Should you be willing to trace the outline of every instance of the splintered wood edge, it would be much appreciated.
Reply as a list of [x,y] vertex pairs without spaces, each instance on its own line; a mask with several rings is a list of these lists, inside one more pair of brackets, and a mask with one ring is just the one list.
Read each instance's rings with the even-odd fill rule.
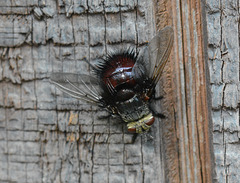
[[166,95],[163,103],[164,113],[168,118],[162,121],[163,133],[165,164],[165,174],[167,182],[192,182],[196,181],[208,183],[213,181],[213,174],[212,170],[214,163],[211,129],[212,129],[209,106],[210,97],[208,88],[209,84],[207,61],[208,60],[206,47],[207,41],[204,6],[200,0],[194,1],[181,1],[173,0],[169,1],[163,0],[155,0],[156,16],[156,23],[158,30],[167,25],[173,26],[174,32],[174,47],[171,54],[170,60],[165,69],[161,83],[162,89]]

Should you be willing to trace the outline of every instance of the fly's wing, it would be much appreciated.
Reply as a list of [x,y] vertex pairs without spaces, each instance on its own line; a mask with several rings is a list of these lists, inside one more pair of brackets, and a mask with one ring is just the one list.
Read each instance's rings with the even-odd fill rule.
[[167,26],[157,33],[157,34],[150,42],[148,48],[149,63],[148,74],[149,78],[151,78],[154,86],[156,85],[160,78],[163,70],[168,60],[173,44],[173,29],[169,26]]
[[96,78],[88,75],[82,74],[62,73],[53,73],[50,78],[51,82],[52,83],[56,85],[61,91],[76,99],[82,100],[95,104],[102,106],[104,105],[101,95],[102,95],[103,90],[102,90],[100,81]]
[[140,79],[144,80],[145,79],[148,83],[149,81],[147,88],[148,86],[149,91],[147,95],[150,96],[152,92],[160,78],[163,70],[166,64],[170,54],[173,44],[173,30],[171,27],[167,26],[157,33],[149,43],[149,45],[143,49],[142,54],[141,52],[142,58],[143,59],[139,59],[134,66],[133,69],[135,79],[141,80]]

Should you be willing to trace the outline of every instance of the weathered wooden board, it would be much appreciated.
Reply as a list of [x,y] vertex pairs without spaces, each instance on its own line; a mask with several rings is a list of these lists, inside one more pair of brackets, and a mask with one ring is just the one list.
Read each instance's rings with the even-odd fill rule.
[[97,61],[108,52],[120,48],[137,47],[141,48],[154,34],[155,29],[153,4],[143,0],[128,0],[124,1],[116,0],[97,1],[93,0],[84,1],[80,0],[16,0],[0,2],[0,67],[0,182],[72,182],[164,182],[163,150],[161,148],[160,128],[155,128],[154,135],[156,140],[152,143],[143,144],[141,138],[137,139],[136,143],[132,144],[132,135],[128,134],[124,126],[114,119],[106,120],[99,120],[98,116],[104,113],[91,105],[69,98],[62,98],[59,91],[49,83],[48,78],[52,72],[89,72],[88,66],[84,60],[86,59],[93,63]]
[[[163,144],[165,148],[168,147],[173,151],[166,151],[165,154],[168,158],[170,152],[170,162],[175,162],[166,169],[168,182],[212,182],[213,176],[212,169],[214,165],[212,152],[211,123],[208,101],[210,97],[207,90],[208,86],[207,71],[206,44],[204,40],[206,38],[203,16],[204,14],[202,8],[204,8],[202,1],[184,1],[172,0],[167,2],[168,17],[166,19],[169,24],[172,24],[175,30],[175,34],[173,55],[170,62],[170,72],[166,73],[164,76],[168,78],[170,87],[166,87],[167,94],[167,103],[164,104],[164,107],[172,116],[168,122],[173,124],[169,129],[168,135],[172,142]],[[165,18],[164,13],[162,19],[160,15],[159,21]],[[161,21],[156,23],[161,28]],[[174,143],[178,147],[173,147]],[[176,151],[174,155],[174,150]]]
[[[208,37],[208,47],[210,78],[210,85],[206,85],[205,73],[207,65],[203,62],[205,56],[203,40],[205,36],[203,32],[201,0],[195,1],[161,0],[152,2],[147,0],[48,0],[10,0],[0,2],[0,163],[0,182],[150,182],[210,182],[212,177],[211,170],[216,172],[215,181],[220,182],[236,182],[240,181],[239,166],[239,85],[239,2],[236,0],[206,1],[206,13]],[[160,93],[165,96],[159,107],[168,118],[155,123],[151,133],[155,139],[152,143],[144,144],[139,137],[135,144],[131,144],[131,136],[127,133],[125,128],[114,119],[106,120],[100,120],[96,117],[104,113],[91,106],[73,99],[60,97],[60,92],[47,82],[51,72],[89,72],[90,69],[84,61],[86,59],[94,63],[109,51],[130,46],[141,49],[154,34],[156,30],[171,24],[175,31],[175,42],[171,57],[160,83]],[[212,113],[214,150],[216,169],[211,164],[211,140],[209,140],[209,121],[207,112]],[[212,111],[207,111],[207,87],[211,87],[212,99]]]
[[239,0],[221,0],[219,1],[207,1],[206,6],[208,34],[208,46],[209,64],[211,84],[212,102],[213,135],[213,138],[216,169],[216,180],[219,182],[239,182],[240,178],[239,161],[240,157],[239,150],[240,150],[239,139],[239,67]]

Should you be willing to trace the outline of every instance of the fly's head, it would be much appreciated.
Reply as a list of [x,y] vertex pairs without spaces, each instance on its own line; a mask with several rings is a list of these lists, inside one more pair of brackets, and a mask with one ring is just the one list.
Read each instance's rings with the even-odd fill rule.
[[138,133],[139,134],[149,131],[149,128],[150,130],[152,124],[154,123],[155,119],[152,113],[150,113],[146,116],[145,116],[142,118],[136,121],[131,122],[127,124],[128,130],[130,132]]

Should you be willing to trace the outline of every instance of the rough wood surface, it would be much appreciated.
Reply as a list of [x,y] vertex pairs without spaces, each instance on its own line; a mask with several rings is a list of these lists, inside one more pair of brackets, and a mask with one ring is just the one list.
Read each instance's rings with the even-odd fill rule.
[[215,178],[217,182],[239,182],[240,178],[240,162],[239,127],[239,0],[222,0],[218,1],[212,0],[206,2],[208,37],[208,47],[210,76],[211,82],[212,104],[213,135],[214,150],[216,169],[216,176]]
[[[143,0],[105,0],[85,0],[13,0],[0,2],[0,79],[0,182],[16,182],[20,183],[47,182],[104,182],[164,182],[164,162],[160,128],[153,128],[155,140],[153,143],[143,144],[141,138],[137,139],[136,143],[132,145],[132,135],[128,134],[124,126],[114,119],[106,120],[99,120],[98,116],[104,112],[96,110],[96,108],[74,99],[61,97],[61,93],[49,83],[48,78],[52,72],[62,71],[76,73],[89,71],[85,58],[93,63],[97,61],[108,52],[113,50],[131,46],[141,48],[155,33],[153,4]],[[156,122],[155,127],[160,124]]]
[[[207,102],[210,98],[207,93],[208,83],[206,77],[207,72],[206,67],[207,60],[205,56],[206,52],[203,33],[204,29],[202,13],[202,3],[200,0],[196,1],[183,1],[173,0],[171,1],[167,1],[168,17],[166,18],[170,24],[172,24],[175,30],[175,34],[173,55],[170,62],[169,71],[164,76],[172,80],[169,88],[166,90],[169,95],[167,95],[167,101],[164,105],[164,108],[173,116],[168,121],[172,126],[169,125],[168,133],[168,143],[164,143],[164,148],[173,149],[170,151],[166,151],[165,156],[168,157],[165,164],[172,164],[166,169],[168,182],[212,182],[212,168],[213,164],[210,117],[209,110]],[[165,131],[166,127],[162,129]],[[173,145],[175,143],[177,147]],[[156,24],[160,27],[158,23]]]
[[[206,87],[203,58],[202,45],[200,0],[196,1],[160,0],[154,2],[147,0],[11,0],[0,1],[0,182],[72,182],[175,182],[210,182],[211,176],[209,144],[207,131],[208,127],[207,114],[202,112],[206,109]],[[61,93],[48,83],[48,78],[51,72],[61,71],[66,72],[88,72],[90,69],[84,61],[86,59],[94,63],[111,50],[132,46],[141,49],[154,34],[156,30],[155,21],[158,29],[168,25],[173,25],[175,32],[175,45],[170,61],[167,66],[160,84],[160,93],[166,96],[159,108],[168,118],[155,123],[151,134],[156,138],[152,143],[144,144],[139,137],[135,144],[131,144],[131,135],[127,134],[125,128],[114,119],[106,120],[99,120],[97,116],[102,115],[104,111],[99,111],[94,107],[73,99],[61,97]],[[239,158],[239,11],[239,2],[235,0],[211,0],[206,3],[207,16],[209,68],[210,72],[212,99],[213,136],[215,160],[216,182],[240,182]],[[192,107],[196,110],[191,112]]]

